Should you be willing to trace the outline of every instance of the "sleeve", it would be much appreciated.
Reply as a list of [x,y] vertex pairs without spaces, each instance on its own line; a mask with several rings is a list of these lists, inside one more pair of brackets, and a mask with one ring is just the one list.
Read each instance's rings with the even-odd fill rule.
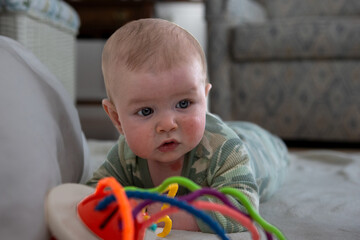
[[[208,170],[207,180],[210,188],[220,189],[224,187],[230,187],[235,188],[244,193],[255,208],[258,209],[259,203],[258,187],[255,179],[254,172],[250,164],[249,154],[240,139],[230,139],[225,142],[214,154],[211,160],[210,166]],[[245,228],[235,221],[222,215],[222,214],[212,211],[213,212],[208,212],[213,218],[217,220],[227,233],[245,231]],[[244,212],[246,212],[245,207],[240,204],[241,203],[231,196],[227,196],[230,201],[238,208]],[[200,220],[197,221],[199,227],[202,232],[213,232],[205,223]],[[211,202],[220,203],[219,200],[209,196],[204,196],[200,199]]]
[[131,182],[127,176],[127,175],[123,166],[121,163],[119,155],[119,144],[115,144],[109,152],[106,160],[99,168],[99,169],[94,172],[93,177],[85,184],[94,187],[95,187],[100,179],[107,177],[113,177],[123,186],[127,186],[132,185]]

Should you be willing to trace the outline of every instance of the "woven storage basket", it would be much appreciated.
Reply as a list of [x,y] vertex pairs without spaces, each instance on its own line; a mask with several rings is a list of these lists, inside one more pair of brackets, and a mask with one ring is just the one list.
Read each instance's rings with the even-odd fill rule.
[[76,34],[75,32],[56,25],[45,19],[38,19],[30,16],[24,13],[14,13],[6,12],[0,14],[0,34],[15,39],[36,55],[43,64],[47,66],[52,73],[62,82],[65,88],[69,93],[71,98],[75,101],[75,85],[76,87],[75,78],[75,55]]

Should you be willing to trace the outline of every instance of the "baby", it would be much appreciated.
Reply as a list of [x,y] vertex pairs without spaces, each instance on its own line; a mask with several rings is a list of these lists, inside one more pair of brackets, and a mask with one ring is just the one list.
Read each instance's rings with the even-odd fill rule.
[[[237,188],[247,196],[254,207],[258,209],[260,196],[270,196],[282,180],[282,173],[275,172],[273,178],[268,172],[274,171],[271,167],[262,171],[264,166],[272,165],[272,161],[281,166],[287,165],[286,148],[281,140],[262,129],[250,123],[232,123],[230,127],[215,116],[206,112],[206,98],[211,88],[207,80],[206,58],[200,45],[190,33],[173,23],[158,19],[141,19],[127,24],[116,31],[107,41],[102,54],[102,69],[108,98],[102,101],[104,109],[121,135],[117,143],[109,152],[106,160],[87,184],[94,186],[101,178],[113,176],[124,186],[135,186],[143,188],[151,188],[158,185],[167,178],[173,176],[181,176],[186,177],[203,187],[219,188],[227,186]],[[210,232],[206,224],[183,211],[171,215],[174,229]],[[236,232],[244,229],[219,213],[211,213],[228,232]],[[154,204],[147,210],[151,214],[160,209],[160,204]],[[244,210],[238,201],[229,197],[234,204]],[[201,200],[216,201],[212,197],[204,196]],[[180,187],[178,195],[186,193],[186,189]]]

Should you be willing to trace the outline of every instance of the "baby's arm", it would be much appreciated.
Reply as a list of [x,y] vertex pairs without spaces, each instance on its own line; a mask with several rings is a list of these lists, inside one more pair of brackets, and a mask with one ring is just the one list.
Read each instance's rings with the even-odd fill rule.
[[[239,139],[230,139],[224,143],[219,151],[220,154],[210,160],[211,162],[207,174],[207,181],[210,187],[218,190],[224,187],[231,187],[237,189],[244,194],[245,194],[255,209],[258,209],[259,203],[258,187],[255,179],[254,172],[250,165],[249,153]],[[223,216],[222,214],[213,211],[208,213],[218,221],[227,233],[243,231],[246,230],[239,223]],[[228,199],[238,208],[243,211],[247,210],[234,197],[228,196]],[[206,224],[198,220],[198,225],[202,232],[212,232]],[[208,196],[202,196],[201,200],[218,203],[222,203],[219,200]]]
[[173,229],[185,230],[190,231],[200,231],[200,228],[199,228],[195,217],[192,215],[184,211],[180,211],[170,216],[171,220],[172,218],[173,225]]
[[125,170],[124,167],[119,159],[118,150],[118,143],[116,143],[109,152],[105,161],[93,174],[93,177],[85,184],[87,185],[95,187],[100,180],[106,177],[113,177],[123,186],[127,186],[134,185],[130,181],[128,175]]

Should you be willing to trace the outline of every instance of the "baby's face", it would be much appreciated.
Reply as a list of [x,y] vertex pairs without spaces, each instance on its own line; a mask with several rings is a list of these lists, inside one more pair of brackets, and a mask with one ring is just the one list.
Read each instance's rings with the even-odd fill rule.
[[119,130],[125,137],[129,146],[136,155],[149,161],[157,161],[163,163],[172,163],[183,158],[184,155],[198,145],[204,133],[206,117],[206,97],[210,88],[210,84],[205,84],[205,77],[200,63],[196,59],[173,69],[158,73],[144,72],[128,72],[122,73],[122,79],[127,79],[123,81],[117,81],[112,91],[113,95],[113,100],[118,116],[120,124]]

